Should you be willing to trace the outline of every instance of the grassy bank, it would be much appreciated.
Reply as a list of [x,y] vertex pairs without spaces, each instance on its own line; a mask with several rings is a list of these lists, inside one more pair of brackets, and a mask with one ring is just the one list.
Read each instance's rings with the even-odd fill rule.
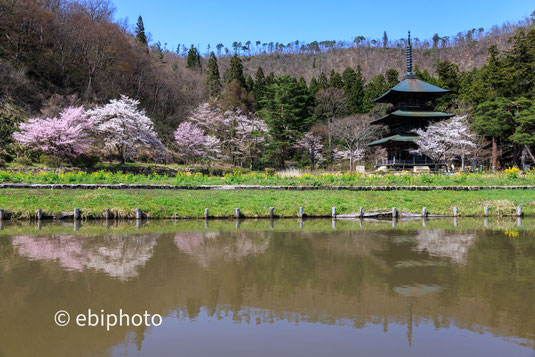
[[148,217],[159,218],[170,218],[175,214],[181,218],[203,218],[204,208],[209,208],[211,217],[234,217],[235,208],[240,208],[243,215],[247,217],[268,217],[270,207],[275,207],[275,214],[284,217],[296,217],[299,207],[304,207],[307,214],[313,216],[323,216],[330,215],[331,207],[336,206],[339,214],[358,212],[360,206],[366,211],[390,211],[392,207],[397,207],[400,212],[420,213],[423,206],[427,206],[429,214],[451,214],[453,206],[458,206],[460,216],[483,215],[483,206],[490,206],[490,216],[509,215],[516,213],[516,206],[521,205],[525,215],[535,215],[535,191],[501,190],[467,191],[434,191],[426,192],[404,191],[380,192],[321,191],[275,191],[270,190],[254,191],[194,191],[178,190],[174,191],[154,190],[73,190],[5,189],[0,191],[0,208],[4,209],[10,216],[17,218],[26,218],[35,215],[36,209],[41,208],[45,214],[55,214],[63,212],[72,212],[73,208],[80,208],[83,217],[101,217],[106,208],[110,208],[113,213],[121,217],[134,217],[135,208],[139,207]]
[[175,176],[157,175],[159,174],[146,175],[101,171],[90,173],[81,171],[60,173],[42,172],[37,173],[0,171],[0,183],[84,184],[160,184],[183,186],[208,185],[228,185],[299,186],[502,186],[535,185],[535,172],[531,171],[525,174],[521,174],[515,169],[506,172],[492,173],[420,174],[413,174],[408,172],[359,174],[355,173],[328,173],[302,174],[294,173],[290,175],[269,174],[259,172],[243,173],[238,171],[220,176],[207,175],[201,174],[180,173]]

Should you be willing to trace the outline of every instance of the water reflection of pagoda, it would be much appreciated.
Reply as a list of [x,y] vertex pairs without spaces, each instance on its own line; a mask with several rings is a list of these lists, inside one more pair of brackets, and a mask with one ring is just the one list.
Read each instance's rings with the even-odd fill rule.
[[407,74],[401,82],[375,100],[376,103],[392,103],[393,107],[386,116],[370,121],[370,125],[383,125],[387,127],[388,134],[384,137],[368,144],[368,146],[376,146],[385,148],[387,152],[387,158],[377,162],[377,166],[382,166],[387,168],[400,169],[413,168],[417,166],[427,166],[433,164],[432,160],[427,157],[411,153],[410,150],[416,148],[415,142],[418,138],[417,134],[413,133],[413,129],[425,129],[430,123],[448,118],[454,115],[433,110],[432,103],[435,99],[449,92],[449,91],[420,80],[412,73],[412,47],[409,31],[407,50]]

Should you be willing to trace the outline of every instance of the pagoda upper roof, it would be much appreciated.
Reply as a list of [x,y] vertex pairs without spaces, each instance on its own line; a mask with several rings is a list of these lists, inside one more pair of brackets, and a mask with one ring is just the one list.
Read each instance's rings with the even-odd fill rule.
[[452,114],[436,111],[413,111],[397,110],[390,113],[380,118],[370,121],[369,124],[382,124],[396,118],[412,118],[433,119],[437,119],[446,118],[454,116],[454,114]]
[[382,95],[382,96],[373,100],[375,102],[387,103],[394,102],[397,97],[409,94],[423,94],[432,96],[436,96],[445,94],[451,91],[431,84],[418,79],[413,75],[407,75],[402,81]]

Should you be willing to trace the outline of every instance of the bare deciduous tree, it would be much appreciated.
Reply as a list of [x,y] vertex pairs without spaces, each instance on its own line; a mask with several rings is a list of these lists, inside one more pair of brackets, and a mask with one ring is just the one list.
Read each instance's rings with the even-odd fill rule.
[[332,129],[333,137],[338,140],[343,148],[348,152],[348,156],[350,163],[350,171],[354,169],[355,155],[366,150],[366,145],[379,135],[382,129],[379,127],[370,125],[371,118],[366,115],[360,115],[358,116],[350,116],[345,118],[334,120],[332,124]]

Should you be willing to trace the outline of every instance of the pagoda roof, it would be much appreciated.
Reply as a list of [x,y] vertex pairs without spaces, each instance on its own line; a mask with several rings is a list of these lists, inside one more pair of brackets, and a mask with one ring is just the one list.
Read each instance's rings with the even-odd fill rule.
[[414,142],[419,139],[419,137],[415,135],[396,135],[392,136],[380,139],[367,144],[368,146],[372,146],[389,143],[390,142]]
[[416,118],[431,119],[435,119],[446,118],[454,116],[454,114],[452,114],[436,111],[413,111],[397,110],[379,118],[371,121],[368,123],[372,125],[377,124],[381,124],[395,117],[402,118]]
[[399,97],[400,95],[413,94],[425,94],[435,96],[446,94],[450,91],[431,84],[418,79],[413,75],[407,75],[402,81],[382,95],[382,96],[373,100],[375,102],[389,103],[394,101],[395,97]]

